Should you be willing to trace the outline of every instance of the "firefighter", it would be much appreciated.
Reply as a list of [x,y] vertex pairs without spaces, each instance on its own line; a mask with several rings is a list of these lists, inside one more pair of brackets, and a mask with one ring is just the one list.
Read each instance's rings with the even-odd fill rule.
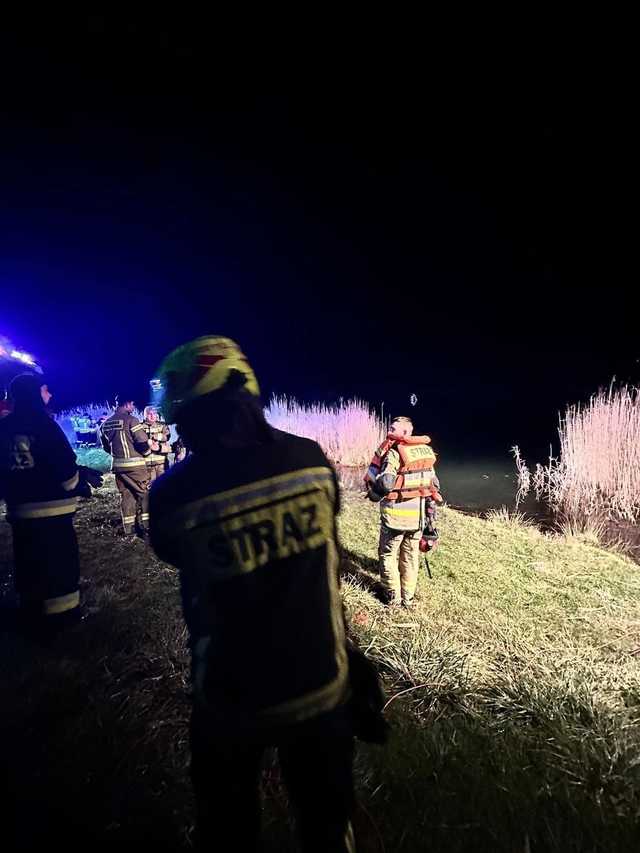
[[120,494],[122,523],[125,535],[136,534],[144,539],[148,533],[149,519],[148,505],[151,477],[146,461],[151,455],[151,445],[144,427],[133,414],[135,405],[132,399],[128,396],[118,398],[121,400],[114,413],[102,423],[101,434],[103,449],[112,455],[112,469],[115,475],[116,486]]
[[381,526],[379,544],[379,563],[386,604],[411,607],[414,599],[418,576],[422,531],[427,522],[426,499],[441,500],[438,490],[439,484],[433,469],[436,458],[428,436],[413,436],[413,424],[408,417],[399,417],[393,420],[386,440],[374,458],[380,457],[380,468],[374,480],[373,489],[380,497]]
[[79,479],[75,454],[61,429],[47,414],[45,407],[48,392],[40,377],[30,374],[22,374],[13,379],[10,389],[14,410],[0,421],[0,495],[7,503],[7,518],[12,528],[16,591],[20,598],[20,615],[27,629],[47,632],[77,620],[80,614],[79,575],[79,553],[73,522],[77,499],[74,495]]
[[172,449],[169,442],[170,436],[170,428],[163,422],[159,420],[156,408],[152,406],[146,406],[143,412],[143,426],[150,443],[151,453],[147,458],[147,465],[149,470],[151,483],[168,469],[168,455]]
[[354,851],[350,817],[354,802],[352,771],[353,731],[346,701],[349,694],[345,630],[339,590],[336,524],[339,496],[335,473],[317,443],[271,428],[264,419],[256,376],[236,343],[221,337],[202,337],[167,355],[158,375],[164,385],[163,415],[168,422],[176,424],[192,454],[155,483],[151,492],[151,543],[159,557],[180,569],[182,600],[192,653],[193,705],[191,726],[192,772],[203,849],[257,850],[260,827],[259,779],[262,756],[268,746],[277,746],[282,772],[296,816],[303,851]]

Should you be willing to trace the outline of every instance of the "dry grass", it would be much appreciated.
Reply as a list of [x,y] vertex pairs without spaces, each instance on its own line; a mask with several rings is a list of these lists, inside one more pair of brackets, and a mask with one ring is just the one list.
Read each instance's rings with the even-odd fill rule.
[[293,398],[283,397],[273,397],[264,412],[270,424],[279,429],[317,441],[331,461],[336,465],[364,467],[368,465],[374,452],[386,434],[386,429],[382,422],[366,403],[358,400],[341,401],[333,406],[322,404],[302,405]]
[[110,416],[114,411],[114,405],[106,401],[100,404],[94,403],[90,403],[82,404],[60,412],[56,416],[56,421],[60,421],[66,418],[71,418],[80,417],[87,415],[95,421],[97,421],[103,416]]
[[518,473],[520,489],[518,495],[521,500],[533,485],[537,497],[544,500],[566,521],[573,525],[589,525],[592,518],[637,522],[640,518],[640,399],[638,389],[611,386],[607,391],[601,391],[591,399],[586,406],[570,406],[559,425],[560,455],[558,459],[550,458],[547,466],[537,465],[532,476],[517,447],[513,449]]
[[[386,427],[367,403],[359,400],[340,401],[334,405],[316,404],[304,405],[292,398],[274,396],[264,411],[269,423],[276,428],[317,441],[331,461],[336,465],[362,468],[368,466],[374,451],[379,445],[386,434]],[[96,422],[103,413],[111,414],[113,408],[106,403],[101,405],[90,403],[60,413],[55,420],[69,429],[69,418],[88,413]],[[80,463],[102,470],[110,470],[109,457],[100,450],[91,448],[88,452],[78,451]],[[135,412],[136,417],[141,418],[141,413]]]

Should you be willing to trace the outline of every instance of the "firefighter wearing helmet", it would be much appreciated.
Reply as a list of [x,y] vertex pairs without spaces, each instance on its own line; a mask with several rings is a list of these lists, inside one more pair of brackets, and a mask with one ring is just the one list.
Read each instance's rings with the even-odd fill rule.
[[7,503],[7,518],[12,530],[16,590],[20,598],[20,617],[24,628],[30,632],[47,634],[79,619],[80,613],[79,570],[79,552],[73,522],[77,501],[76,493],[79,477],[75,454],[61,429],[45,410],[51,396],[41,377],[30,374],[21,374],[13,379],[9,390],[14,410],[0,421],[0,498]]
[[150,503],[151,543],[159,557],[180,569],[182,600],[192,654],[193,706],[191,726],[192,772],[203,849],[254,850],[259,836],[259,768],[266,747],[277,746],[284,780],[297,813],[297,827],[304,850],[354,851],[350,817],[353,806],[353,736],[348,710],[348,661],[338,577],[338,551],[335,526],[339,497],[335,472],[316,442],[270,428],[264,417],[256,376],[240,348],[230,338],[201,337],[168,354],[157,375],[163,384],[162,412],[167,422],[175,424],[192,453],[153,484]]
[[380,502],[381,524],[379,544],[379,558],[381,578],[387,604],[412,607],[418,578],[421,542],[423,531],[429,521],[428,510],[433,501],[441,501],[438,479],[433,469],[436,459],[428,436],[413,436],[413,422],[408,417],[398,417],[392,421],[388,435],[374,456],[366,480],[371,498]]

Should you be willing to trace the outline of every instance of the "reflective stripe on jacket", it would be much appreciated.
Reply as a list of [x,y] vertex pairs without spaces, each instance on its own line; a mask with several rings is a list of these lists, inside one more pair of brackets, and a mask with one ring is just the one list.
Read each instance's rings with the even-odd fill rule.
[[145,466],[151,453],[147,435],[142,424],[123,407],[119,407],[112,416],[105,421],[101,428],[102,443],[105,450],[112,455],[112,468],[114,472]]
[[[383,525],[393,530],[415,531],[421,529],[424,518],[424,498],[418,493],[407,499],[398,498],[398,491],[385,497],[380,503],[381,520]],[[383,460],[379,477],[395,478],[396,486],[399,479],[398,473],[403,462],[397,449],[390,448]]]
[[46,616],[63,613],[78,607],[80,603],[80,594],[78,589],[74,592],[44,600],[43,605],[43,611]]
[[145,420],[142,425],[149,440],[156,442],[159,446],[159,450],[155,451],[152,449],[150,454],[147,458],[147,464],[164,464],[171,449],[169,441],[170,435],[170,430],[168,426],[161,422],[149,423]]
[[76,513],[77,505],[77,497],[69,497],[69,498],[52,501],[24,503],[15,505],[11,507],[8,513],[9,520],[19,520],[51,517]]
[[43,411],[21,412],[8,415],[0,421],[0,499],[6,499],[8,520],[42,518],[73,513],[76,507],[76,499],[70,495],[77,487],[79,479],[75,453],[60,427]]
[[348,668],[338,574],[338,555],[335,525],[338,497],[336,476],[316,443],[275,430],[273,443],[206,456],[195,454],[160,478],[150,491],[151,541],[159,557],[180,568],[183,605],[194,656],[194,696],[213,718],[218,717],[224,725],[262,729],[301,721],[331,710],[345,701],[348,691]]

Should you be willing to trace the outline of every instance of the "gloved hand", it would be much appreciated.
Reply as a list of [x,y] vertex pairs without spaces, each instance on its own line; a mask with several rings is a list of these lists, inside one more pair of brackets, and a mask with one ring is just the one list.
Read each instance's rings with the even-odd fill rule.
[[373,481],[369,481],[367,484],[368,491],[366,496],[373,502],[380,502],[389,492],[391,490],[387,488],[385,483],[383,482],[384,478],[379,477]]
[[371,743],[384,744],[388,738],[390,727],[383,715],[385,697],[380,678],[375,667],[359,649],[349,641],[347,646],[351,691],[350,709],[355,736],[362,741]]

